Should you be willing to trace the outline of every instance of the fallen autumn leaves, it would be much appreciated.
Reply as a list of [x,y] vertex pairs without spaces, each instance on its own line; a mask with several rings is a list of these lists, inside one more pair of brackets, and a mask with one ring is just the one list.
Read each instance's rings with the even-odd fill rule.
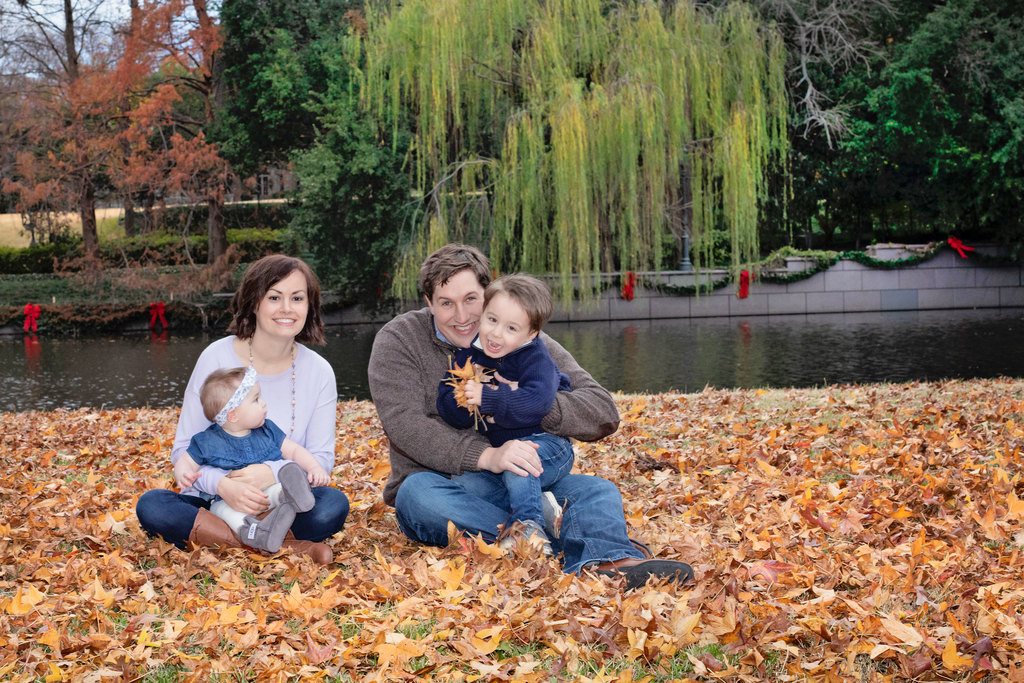
[[179,551],[141,533],[132,509],[142,490],[171,485],[167,456],[176,418],[174,410],[79,411],[4,415],[0,427],[0,564],[0,678],[17,680],[147,680],[319,677],[334,681],[363,678],[665,680],[680,678],[775,679],[1021,679],[1024,662],[1024,478],[1024,379],[968,382],[618,397],[624,425],[602,443],[578,445],[577,470],[618,481],[633,534],[661,555],[693,563],[699,581],[694,587],[652,586],[624,595],[607,578],[563,576],[554,562],[503,557],[492,547],[467,540],[439,550],[405,542],[379,495],[387,473],[386,443],[370,403],[339,404],[339,457],[333,478],[353,501],[346,529],[331,541],[338,563],[325,569],[288,554],[268,557],[241,551]]

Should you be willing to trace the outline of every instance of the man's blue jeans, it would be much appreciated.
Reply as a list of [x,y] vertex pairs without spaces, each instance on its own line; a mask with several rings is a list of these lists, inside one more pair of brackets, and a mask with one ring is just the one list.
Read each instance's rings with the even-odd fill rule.
[[541,432],[522,439],[539,445],[537,453],[542,465],[543,471],[539,477],[531,476],[521,476],[511,472],[505,472],[501,475],[508,495],[510,512],[506,525],[514,521],[532,520],[543,528],[544,522],[541,500],[542,492],[571,472],[574,460],[572,442],[565,438]]
[[[136,511],[141,527],[151,536],[159,536],[181,549],[187,549],[187,542],[200,507],[209,509],[210,502],[200,497],[181,494],[165,489],[156,489],[144,492],[137,502]],[[297,514],[291,530],[297,540],[323,541],[341,530],[349,512],[349,502],[344,493],[332,487],[313,487],[312,491],[315,499],[314,508],[306,512]]]
[[[501,475],[483,471],[465,473],[451,478],[435,472],[423,471],[408,476],[401,485],[396,497],[396,516],[402,532],[415,541],[442,547],[449,545],[447,528],[449,519],[461,530],[472,535],[480,534],[486,541],[495,542],[499,528],[511,514],[507,494]],[[643,556],[628,538],[620,494],[615,485],[604,479],[588,475],[568,474],[549,488],[564,509],[559,538],[552,538],[554,551],[563,553],[563,571],[576,574],[587,564]]]

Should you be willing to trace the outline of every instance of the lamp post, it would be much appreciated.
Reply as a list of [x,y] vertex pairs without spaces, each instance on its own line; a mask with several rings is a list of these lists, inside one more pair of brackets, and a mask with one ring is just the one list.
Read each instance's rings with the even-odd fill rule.
[[689,273],[693,272],[693,266],[691,262],[689,254],[690,248],[690,236],[688,230],[684,230],[682,237],[682,249],[681,260],[677,268],[680,272]]

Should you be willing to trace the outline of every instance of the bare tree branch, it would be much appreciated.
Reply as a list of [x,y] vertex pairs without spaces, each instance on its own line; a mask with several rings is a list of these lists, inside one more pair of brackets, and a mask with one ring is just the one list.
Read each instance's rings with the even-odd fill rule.
[[824,134],[829,145],[846,133],[848,109],[841,103],[835,103],[814,83],[814,69],[834,70],[847,68],[857,62],[867,63],[880,49],[870,37],[870,22],[880,16],[897,14],[893,0],[749,0],[769,19],[777,22],[791,53],[790,77],[793,91],[799,94],[797,103],[805,136],[818,129]]

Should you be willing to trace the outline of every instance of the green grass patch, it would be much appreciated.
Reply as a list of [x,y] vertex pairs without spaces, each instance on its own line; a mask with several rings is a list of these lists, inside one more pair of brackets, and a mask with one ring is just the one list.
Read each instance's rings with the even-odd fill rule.
[[824,483],[832,483],[852,479],[852,474],[848,472],[837,470],[833,470],[824,475],[821,480]]
[[214,577],[207,572],[199,572],[194,578],[197,589],[203,597],[208,597],[216,585],[216,581]]
[[184,680],[187,672],[183,667],[178,665],[164,664],[146,673],[139,679],[144,683],[177,683],[177,681]]
[[530,655],[539,656],[543,646],[539,643],[514,643],[506,641],[502,641],[493,653],[497,660]]
[[649,679],[650,683],[667,683],[691,676],[696,671],[688,656],[699,659],[705,655],[710,655],[724,664],[737,665],[739,657],[726,653],[722,645],[712,644],[710,645],[694,645],[679,651],[673,657],[663,657],[653,661],[632,660],[622,657],[605,660],[599,663],[588,661],[582,662],[576,673],[577,676],[590,678],[594,677],[620,674],[627,669],[632,669],[634,680]]
[[397,630],[411,640],[420,640],[430,635],[433,631],[436,624],[436,619],[432,619],[405,623],[398,626]]
[[27,303],[65,303],[76,299],[81,296],[67,279],[51,275],[24,274],[26,275],[0,275],[0,305],[22,306]]

